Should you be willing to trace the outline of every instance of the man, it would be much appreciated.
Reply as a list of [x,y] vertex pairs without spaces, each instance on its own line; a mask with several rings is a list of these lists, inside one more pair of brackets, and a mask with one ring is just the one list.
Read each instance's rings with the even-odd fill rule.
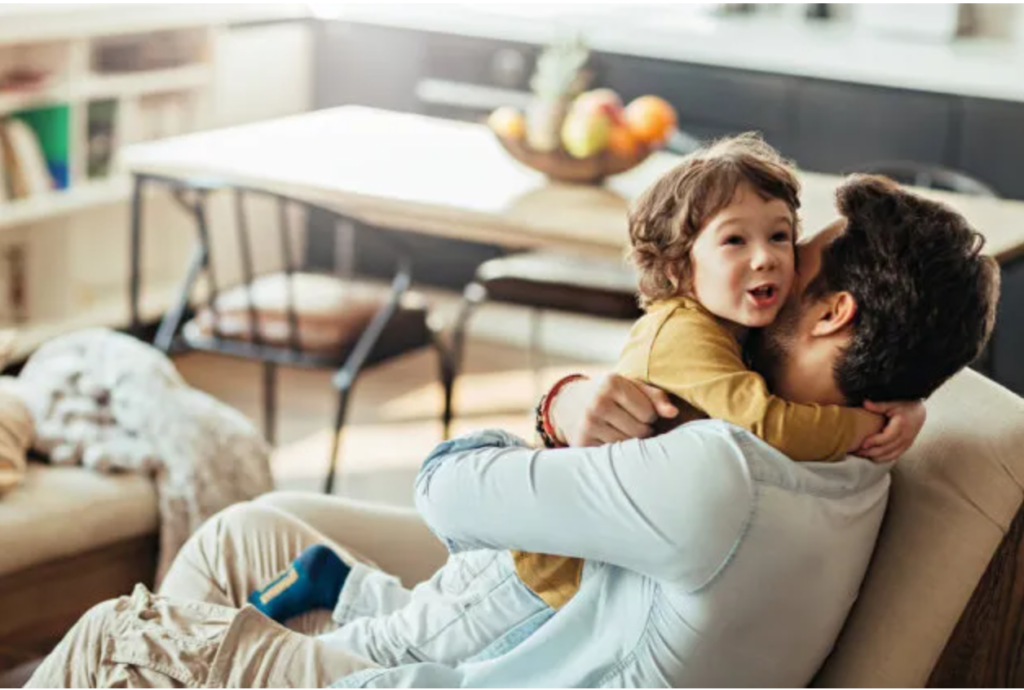
[[[537,451],[501,434],[482,434],[431,456],[417,479],[417,502],[428,525],[451,549],[524,550],[586,558],[587,566],[577,595],[556,614],[539,610],[536,623],[503,640],[500,647],[454,668],[416,662],[415,648],[395,668],[378,668],[358,655],[359,642],[344,650],[287,630],[248,608],[237,611],[252,590],[265,584],[306,547],[327,540],[312,527],[269,508],[241,507],[212,520],[184,548],[157,598],[145,592],[101,605],[83,617],[31,681],[41,685],[147,685],[163,683],[264,686],[268,685],[421,686],[619,686],[806,685],[830,649],[858,590],[881,521],[888,490],[888,466],[854,458],[831,465],[793,463],[746,431],[709,419],[657,437],[597,447]],[[838,193],[841,220],[801,247],[799,284],[783,314],[755,350],[763,372],[782,396],[804,402],[857,404],[863,401],[925,397],[980,353],[991,330],[998,289],[998,268],[981,254],[981,239],[957,213],[876,178],[853,178]],[[587,406],[578,402],[587,389],[570,385],[554,400],[552,424],[563,439],[590,444],[648,435],[657,412],[670,414],[668,400],[641,386],[615,378]],[[401,605],[405,590],[345,554],[353,566],[334,617],[340,623]],[[289,623],[305,633],[330,630],[326,612]],[[374,583],[375,610],[358,610],[366,583]]]

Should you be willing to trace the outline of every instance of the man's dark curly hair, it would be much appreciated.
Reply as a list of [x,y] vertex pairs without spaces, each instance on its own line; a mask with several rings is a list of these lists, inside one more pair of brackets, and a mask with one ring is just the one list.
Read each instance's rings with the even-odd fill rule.
[[908,192],[886,177],[859,175],[848,179],[836,192],[838,210],[847,220],[846,230],[823,250],[820,273],[807,288],[805,299],[842,291],[850,292],[858,305],[852,339],[834,366],[837,384],[850,405],[861,405],[864,400],[907,400],[927,397],[947,379],[980,356],[992,331],[1001,281],[997,263],[981,253],[985,240],[960,214],[944,204]]

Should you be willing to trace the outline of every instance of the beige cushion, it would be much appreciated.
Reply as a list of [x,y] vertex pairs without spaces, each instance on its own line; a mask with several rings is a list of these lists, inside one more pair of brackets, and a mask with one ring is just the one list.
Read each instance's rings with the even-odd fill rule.
[[[292,275],[291,286],[302,348],[308,351],[329,351],[355,339],[370,321],[388,294],[388,286],[355,283],[324,275],[297,273]],[[287,306],[289,302],[288,280],[284,273],[275,273],[255,279],[251,287],[252,301],[257,313],[258,331],[264,344],[287,345],[290,328]],[[227,339],[252,340],[248,293],[245,284],[220,292],[216,301],[217,318],[221,335]],[[209,337],[214,333],[214,313],[204,306],[184,329],[186,338]]]
[[928,401],[928,421],[913,449],[897,463],[886,519],[858,601],[833,652],[815,682],[820,686],[857,687],[920,687],[925,684],[973,592],[1020,507],[1024,493],[1024,400],[972,371],[964,371],[945,385]]
[[57,467],[31,462],[23,483],[0,499],[0,575],[58,558],[73,555],[128,538],[156,532],[158,523],[157,499],[153,483],[139,474],[107,475],[78,467]]
[[20,396],[15,393],[10,382],[15,380],[5,377],[0,377],[0,496],[22,482],[26,471],[26,454],[32,442],[34,431],[34,424],[30,413]]

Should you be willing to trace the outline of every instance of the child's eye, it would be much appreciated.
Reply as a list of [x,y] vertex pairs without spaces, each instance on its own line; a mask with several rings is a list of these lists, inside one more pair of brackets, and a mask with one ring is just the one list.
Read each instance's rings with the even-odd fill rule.
[[772,241],[781,242],[790,242],[790,233],[787,231],[778,231],[772,235]]
[[744,242],[744,238],[735,235],[726,237],[722,244],[729,245],[742,245]]

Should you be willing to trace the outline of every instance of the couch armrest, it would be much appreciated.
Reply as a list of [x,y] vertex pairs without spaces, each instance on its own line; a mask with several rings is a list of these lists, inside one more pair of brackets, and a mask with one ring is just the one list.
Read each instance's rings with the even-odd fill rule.
[[928,681],[928,687],[1024,687],[1024,509],[1021,509],[1003,540],[959,621]]
[[[815,685],[849,687],[921,687],[927,683],[982,577],[1017,517],[1024,495],[1024,399],[967,369],[949,381],[927,401],[929,419],[916,445],[896,465],[889,505],[876,548],[858,600],[831,655],[815,680]],[[1000,582],[997,586],[1014,588],[1015,582]],[[1011,616],[1011,611],[1001,610],[999,616]]]

